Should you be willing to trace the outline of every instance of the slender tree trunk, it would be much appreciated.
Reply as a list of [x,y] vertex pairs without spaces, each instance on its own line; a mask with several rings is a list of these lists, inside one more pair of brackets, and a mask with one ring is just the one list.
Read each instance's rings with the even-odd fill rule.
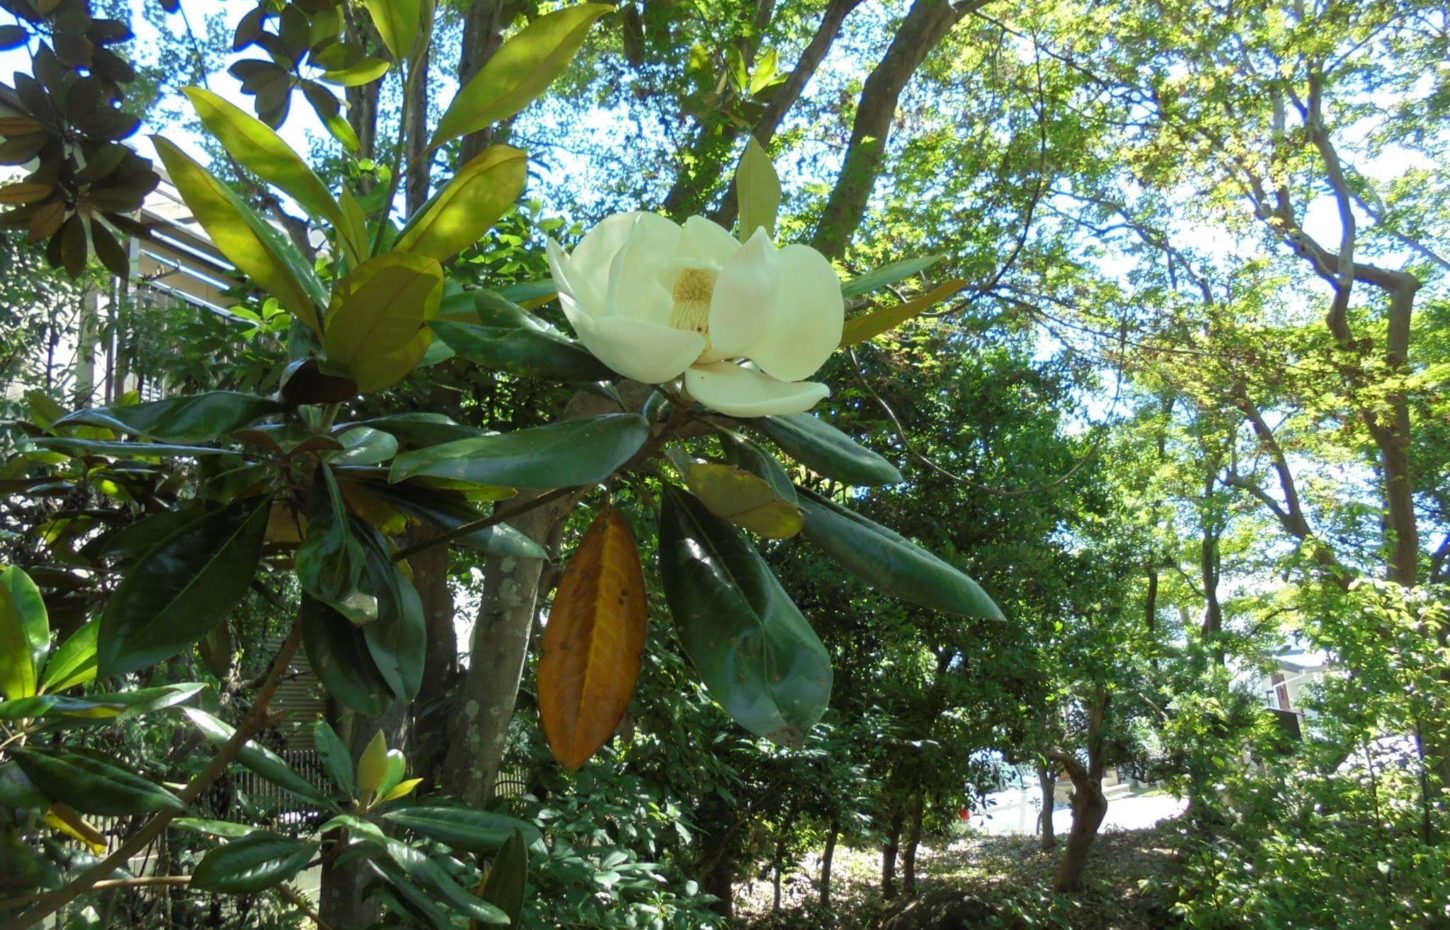
[[424,157],[428,140],[429,60],[428,55],[420,55],[416,65],[420,72],[415,76],[409,75],[407,91],[410,98],[406,110],[404,165],[406,173],[404,180],[405,206],[406,212],[411,216],[425,203],[429,195],[431,172],[431,161]]
[[[411,744],[414,750],[410,759],[416,774],[425,778],[430,786],[438,785],[437,773],[447,754],[451,691],[459,684],[458,641],[454,625],[455,606],[448,582],[449,545],[441,544],[422,551],[407,561],[413,572],[412,579],[421,601],[427,632],[424,674],[419,692],[411,706]],[[420,527],[409,535],[411,543],[423,542],[438,535],[436,531]]]
[[[484,571],[483,594],[473,633],[469,663],[449,731],[449,743],[442,771],[442,782],[446,791],[470,806],[483,806],[491,797],[506,748],[509,723],[513,715],[535,615],[540,575],[544,563],[537,559],[510,557],[490,559]],[[523,513],[512,522],[513,527],[546,547],[562,525],[572,503],[567,498]],[[525,503],[530,496],[521,493],[513,502]]]
[[1072,822],[1065,849],[1054,880],[1054,892],[1065,893],[1080,889],[1088,855],[1107,811],[1108,804],[1102,789],[1102,780],[1105,768],[1106,720],[1110,696],[1105,687],[1098,685],[1089,699],[1087,737],[1088,763],[1085,767],[1075,756],[1059,748],[1048,752],[1048,759],[1062,765],[1072,782]]
[[[524,10],[524,0],[473,0],[465,12],[460,56],[457,76],[460,88],[469,81],[497,51],[502,44],[504,33]],[[459,165],[464,164],[480,154],[493,141],[494,129],[490,127],[463,137]]]
[[733,916],[733,899],[735,867],[735,845],[737,834],[745,822],[737,817],[733,806],[717,795],[712,795],[704,801],[696,811],[695,822],[698,829],[699,855],[696,868],[696,878],[702,891],[717,899],[711,908],[728,920]]
[[923,830],[925,799],[925,791],[919,789],[912,798],[909,823],[905,847],[903,853],[903,887],[907,896],[915,896],[917,892],[917,874],[916,870],[917,854]]
[[946,0],[915,0],[884,56],[864,82],[842,168],[821,215],[814,238],[814,246],[830,258],[841,258],[862,218],[882,165],[901,93],[922,62],[961,19],[984,4],[987,0],[963,0],[957,6]]
[[884,901],[896,898],[896,869],[904,818],[903,812],[899,802],[894,802],[889,815],[886,843],[883,848],[881,879],[881,891]]
[[1057,844],[1053,814],[1055,802],[1056,773],[1054,767],[1044,764],[1038,764],[1036,770],[1039,782],[1041,803],[1041,811],[1039,819],[1040,835],[1040,849],[1047,852],[1055,849]]
[[830,907],[830,896],[833,859],[841,827],[839,816],[834,816],[829,825],[821,860],[821,874],[819,888],[819,895],[820,905],[823,909]]

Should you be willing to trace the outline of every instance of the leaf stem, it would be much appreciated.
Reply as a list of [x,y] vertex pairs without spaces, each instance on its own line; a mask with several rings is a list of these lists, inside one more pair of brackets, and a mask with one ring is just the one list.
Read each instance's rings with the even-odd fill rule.
[[103,886],[109,875],[119,868],[124,868],[128,860],[164,831],[166,826],[220,777],[248,740],[267,724],[268,705],[287,673],[288,666],[302,642],[301,620],[295,622],[273,661],[272,665],[255,698],[253,705],[230,739],[179,794],[183,807],[159,811],[146,824],[103,860],[60,888],[36,897],[32,907],[0,925],[0,930],[27,930],[84,893]]

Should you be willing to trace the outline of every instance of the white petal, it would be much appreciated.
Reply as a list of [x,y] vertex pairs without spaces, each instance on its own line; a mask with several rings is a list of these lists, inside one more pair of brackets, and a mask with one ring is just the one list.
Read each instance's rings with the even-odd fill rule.
[[708,262],[718,269],[722,265],[742,247],[732,234],[714,222],[702,217],[692,216],[687,219],[683,225],[684,235],[680,248],[680,254],[685,257],[692,258]]
[[610,266],[618,252],[639,225],[643,224],[653,227],[659,224],[677,228],[665,218],[652,214],[634,212],[611,215],[590,230],[574,250],[565,269],[575,297],[593,308],[595,313],[602,313],[607,293]]
[[727,415],[739,417],[752,417],[805,412],[830,394],[826,385],[815,382],[782,382],[757,371],[735,364],[723,362],[690,367],[685,373],[685,387],[690,396],[706,406]]
[[773,308],[757,341],[740,352],[768,374],[785,381],[801,380],[813,374],[839,346],[843,328],[844,308],[839,278],[828,260],[816,250],[804,245],[789,245],[779,252],[780,283]]
[[711,299],[709,325],[712,352],[722,358],[737,356],[760,341],[767,327],[769,316],[780,288],[780,271],[777,253],[763,229],[758,229],[754,236],[723,264]]
[[570,257],[554,239],[548,238],[546,244],[546,252],[548,263],[556,289],[560,293],[573,297],[577,296],[575,291],[568,279],[568,270]]
[[671,295],[664,283],[663,271],[674,260],[682,235],[680,227],[665,219],[649,214],[638,214],[638,219],[628,238],[615,255],[609,267],[606,306],[609,315],[619,315],[667,326],[671,307]]
[[702,352],[706,341],[701,335],[622,316],[592,317],[580,309],[572,298],[561,294],[561,304],[579,339],[587,349],[609,367],[625,377],[645,383],[661,383],[678,377]]

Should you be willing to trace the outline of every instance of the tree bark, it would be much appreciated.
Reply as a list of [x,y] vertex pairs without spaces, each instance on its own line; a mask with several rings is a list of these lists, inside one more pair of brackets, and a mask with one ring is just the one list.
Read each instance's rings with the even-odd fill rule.
[[925,790],[919,789],[912,798],[909,825],[907,831],[906,843],[903,853],[903,887],[907,896],[915,896],[917,892],[917,874],[916,870],[917,854],[922,835],[925,803]]
[[823,909],[830,907],[830,895],[833,860],[841,827],[840,818],[837,816],[832,818],[829,825],[821,860],[821,874],[819,886],[819,897],[820,905]]
[[1088,761],[1086,767],[1074,755],[1060,748],[1047,752],[1048,759],[1061,765],[1072,781],[1072,821],[1065,849],[1054,879],[1054,891],[1062,894],[1080,890],[1088,854],[1107,811],[1108,804],[1101,785],[1106,763],[1106,719],[1110,696],[1105,687],[1098,685],[1089,699],[1087,739]]
[[1044,764],[1038,764],[1036,770],[1039,782],[1041,803],[1041,811],[1039,819],[1040,835],[1040,850],[1050,851],[1056,848],[1057,842],[1053,817],[1055,802],[1056,773],[1054,767]]
[[[474,0],[464,14],[462,42],[457,76],[460,88],[468,83],[502,45],[504,33],[525,9],[525,0]],[[495,131],[492,126],[463,137],[459,165],[465,164],[478,155],[493,141]]]
[[882,855],[881,889],[883,900],[890,900],[896,898],[896,868],[904,817],[900,804],[895,802],[889,814],[887,836]]
[[882,166],[901,93],[922,62],[962,18],[985,4],[987,0],[966,0],[955,6],[947,0],[915,0],[880,62],[865,80],[843,165],[818,223],[813,245],[829,258],[841,258],[863,217],[871,193]]
[[[543,560],[510,557],[490,559],[485,568],[482,599],[474,628],[468,668],[449,731],[449,744],[442,771],[442,783],[446,791],[470,806],[483,806],[491,797],[507,745],[508,726],[513,714],[534,620]],[[521,514],[511,525],[547,548],[566,518],[573,502],[567,497]],[[514,499],[520,505],[531,498],[526,493]]]
[[[438,784],[437,772],[444,761],[448,745],[448,709],[451,705],[450,694],[459,682],[458,641],[454,625],[455,606],[448,582],[450,553],[448,545],[436,545],[408,559],[413,575],[412,580],[421,600],[427,632],[424,674],[419,692],[411,707],[411,742],[413,752],[410,760],[416,773],[425,776],[432,785]],[[410,543],[423,542],[438,535],[436,531],[420,527],[409,535]]]
[[404,127],[404,169],[406,173],[403,182],[406,212],[410,216],[420,209],[429,197],[431,174],[431,159],[425,157],[428,140],[427,125],[429,90],[429,55],[420,55],[415,65],[419,73],[409,75],[406,90],[409,99],[404,109],[407,115]]

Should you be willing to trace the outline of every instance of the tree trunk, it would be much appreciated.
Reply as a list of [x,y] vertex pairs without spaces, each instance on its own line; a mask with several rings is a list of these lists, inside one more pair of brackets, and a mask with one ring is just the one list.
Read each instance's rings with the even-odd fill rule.
[[1087,770],[1073,758],[1071,766],[1064,763],[1073,781],[1072,808],[1073,816],[1064,854],[1059,864],[1054,881],[1053,890],[1058,893],[1074,892],[1080,889],[1088,854],[1107,811],[1107,802],[1101,788],[1101,780],[1088,777]]
[[913,797],[905,848],[903,852],[903,885],[906,896],[916,896],[917,890],[916,857],[922,834],[925,802],[925,790],[918,790]]
[[728,920],[733,916],[733,890],[735,866],[735,840],[744,821],[736,818],[736,812],[733,806],[717,795],[711,795],[696,810],[694,819],[698,829],[699,853],[696,868],[696,878],[702,891],[716,899],[711,909]]
[[773,902],[772,913],[777,914],[781,913],[782,901],[782,883],[783,871],[788,850],[788,841],[790,833],[796,819],[796,811],[794,807],[788,807],[779,825],[773,857]]
[[429,92],[429,56],[421,55],[416,63],[419,74],[409,74],[406,91],[409,98],[405,107],[407,116],[404,128],[404,169],[406,173],[403,182],[406,212],[410,216],[420,209],[429,197],[431,170],[431,159],[425,157],[428,140],[427,127]]
[[[448,582],[450,554],[448,545],[440,543],[408,559],[413,582],[421,600],[427,633],[424,674],[419,692],[411,706],[411,727],[410,742],[413,748],[410,760],[416,774],[426,778],[428,786],[436,786],[439,782],[437,775],[447,753],[450,694],[459,682],[458,641],[454,625],[455,606]],[[439,534],[430,528],[418,528],[409,534],[409,543],[425,542]]]
[[881,891],[883,900],[890,900],[896,897],[896,868],[904,817],[899,803],[893,805],[889,817],[886,843],[883,848],[881,879]]
[[[491,797],[506,748],[509,723],[513,714],[535,615],[540,575],[544,563],[537,559],[510,557],[489,559],[484,572],[483,594],[474,629],[468,667],[449,730],[449,743],[442,771],[442,784],[447,792],[470,806],[483,806]],[[574,502],[565,498],[520,514],[511,525],[547,548],[560,529]],[[514,507],[532,499],[527,491],[512,500]]]
[[819,886],[819,894],[820,906],[824,909],[830,906],[831,875],[834,855],[841,826],[840,817],[832,817],[828,830],[821,860],[821,874]]
[[[460,88],[464,86],[496,52],[502,43],[504,33],[524,9],[523,0],[474,0],[465,11],[460,56],[457,75]],[[492,126],[463,137],[459,165],[465,164],[483,151],[493,141],[494,133]]]
[[956,6],[946,0],[915,0],[883,57],[864,83],[843,165],[817,225],[813,245],[829,258],[841,258],[863,217],[871,193],[882,166],[901,93],[924,59],[963,17],[984,4],[987,0],[965,0]]
[[1040,849],[1047,852],[1055,849],[1057,844],[1053,814],[1055,798],[1056,773],[1053,767],[1045,764],[1038,764],[1036,768],[1040,788],[1041,810],[1039,819],[1040,835]]

